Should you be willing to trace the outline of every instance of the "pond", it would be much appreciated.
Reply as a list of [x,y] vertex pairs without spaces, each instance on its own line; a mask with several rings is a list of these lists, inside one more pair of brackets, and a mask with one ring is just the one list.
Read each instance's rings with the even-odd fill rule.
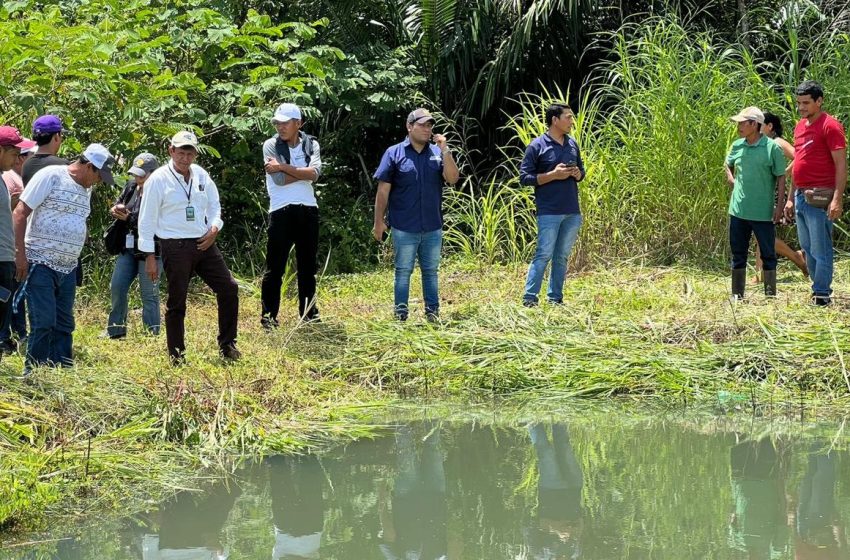
[[408,411],[385,422],[376,437],[300,456],[271,456],[242,468],[229,483],[218,485],[205,494],[183,493],[152,511],[124,519],[58,527],[32,538],[44,542],[0,550],[0,559],[140,559],[144,560],[327,559],[377,560],[500,559],[521,560],[580,559],[850,559],[846,526],[850,518],[850,459],[843,422],[800,423],[799,419],[763,419],[721,415],[633,414],[589,409],[502,420],[498,411],[444,415]]

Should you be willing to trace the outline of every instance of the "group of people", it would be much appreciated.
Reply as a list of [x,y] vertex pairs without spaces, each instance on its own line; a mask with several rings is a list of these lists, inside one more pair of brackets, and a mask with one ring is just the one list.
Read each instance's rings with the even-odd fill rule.
[[[72,162],[56,156],[67,132],[56,115],[42,115],[33,124],[31,141],[12,126],[0,126],[0,339],[0,351],[14,349],[14,336],[26,341],[25,376],[37,364],[71,365],[75,291],[81,280],[80,252],[86,240],[92,186],[100,181],[112,185],[116,159],[103,144],[92,143]],[[791,259],[812,278],[812,302],[822,306],[831,302],[833,267],[832,227],[843,211],[842,198],[847,178],[846,141],[842,124],[822,110],[823,88],[809,80],[796,90],[800,121],[795,128],[793,146],[783,139],[781,121],[775,116],[750,106],[734,116],[740,138],[731,147],[725,162],[727,178],[733,188],[729,208],[733,298],[743,298],[750,238],[756,236],[766,295],[776,295],[777,251]],[[208,172],[196,162],[200,142],[192,131],[180,131],[170,139],[166,164],[147,151],[133,159],[128,182],[111,209],[118,246],[111,286],[112,304],[105,335],[117,339],[127,336],[128,292],[133,280],[139,280],[145,328],[154,335],[160,331],[159,279],[164,271],[167,282],[165,325],[168,353],[175,365],[185,362],[185,313],[190,279],[197,275],[214,291],[218,306],[218,343],[223,359],[237,358],[238,286],[215,242],[223,225],[218,187]],[[378,181],[373,235],[380,243],[391,233],[395,260],[394,317],[403,322],[409,317],[410,278],[417,259],[421,270],[425,317],[431,322],[439,319],[438,271],[442,245],[444,184],[455,185],[460,174],[445,135],[434,133],[435,117],[422,107],[407,115],[405,140],[386,149],[373,177]],[[262,152],[269,208],[265,271],[262,279],[260,324],[268,330],[278,327],[282,282],[290,252],[294,247],[297,266],[298,314],[303,321],[320,322],[316,291],[319,214],[314,185],[323,170],[318,139],[303,132],[301,108],[286,102],[275,109],[271,121],[277,132],[263,143]],[[582,224],[577,185],[586,177],[578,142],[570,135],[575,115],[567,104],[554,103],[544,112],[548,130],[529,144],[520,166],[520,184],[534,187],[538,229],[536,250],[528,270],[521,303],[528,307],[537,306],[546,268],[551,265],[547,297],[550,304],[562,304],[568,259]],[[775,224],[795,218],[802,252],[793,251],[775,236]],[[29,311],[30,334],[23,319],[25,306]],[[786,198],[786,174],[793,178]]]
[[[819,307],[831,304],[833,272],[833,223],[843,214],[843,195],[847,180],[846,137],[842,124],[823,110],[824,93],[821,84],[806,80],[796,90],[796,104],[801,117],[794,130],[793,147],[781,137],[782,127],[778,118],[755,107],[747,107],[731,118],[737,124],[739,139],[732,144],[725,161],[727,180],[733,189],[729,205],[729,238],[732,257],[732,298],[744,299],[747,259],[751,237],[755,236],[763,269],[764,294],[768,296],[776,296],[776,277],[777,253],[782,254],[791,260],[812,279],[811,302]],[[796,220],[802,256],[776,237],[776,224]],[[789,186],[785,183],[788,175],[793,181]]]

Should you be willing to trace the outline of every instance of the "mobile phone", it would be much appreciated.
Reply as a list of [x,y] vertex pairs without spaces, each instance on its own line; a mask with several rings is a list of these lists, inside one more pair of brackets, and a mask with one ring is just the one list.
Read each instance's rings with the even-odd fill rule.
[[575,161],[566,161],[565,164],[568,167],[575,167],[577,166],[577,162]]
[[382,234],[382,238],[381,241],[384,242],[388,239],[389,235],[389,234],[387,230],[384,230]]
[[12,292],[8,289],[2,286],[0,286],[0,302],[4,302],[2,303],[8,302],[12,294]]

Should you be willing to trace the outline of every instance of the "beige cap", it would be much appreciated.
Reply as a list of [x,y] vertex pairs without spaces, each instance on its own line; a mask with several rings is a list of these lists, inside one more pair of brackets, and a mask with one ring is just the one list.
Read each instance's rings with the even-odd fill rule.
[[199,145],[197,137],[192,131],[179,131],[171,138],[171,146],[176,148],[188,146],[197,149]]
[[736,115],[729,118],[735,122],[754,121],[764,125],[765,119],[764,114],[758,107],[752,106],[743,109]]

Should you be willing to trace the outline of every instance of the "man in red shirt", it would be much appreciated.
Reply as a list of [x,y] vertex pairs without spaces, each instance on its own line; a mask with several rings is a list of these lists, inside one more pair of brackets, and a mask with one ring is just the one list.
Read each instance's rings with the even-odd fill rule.
[[823,97],[822,85],[814,81],[805,81],[796,90],[797,108],[802,118],[796,126],[794,133],[795,158],[793,164],[793,179],[794,185],[786,203],[785,212],[788,218],[796,217],[799,240],[806,257],[812,283],[812,302],[817,305],[829,305],[833,275],[833,251],[832,236],[833,222],[842,216],[843,209],[842,199],[847,180],[846,143],[844,128],[838,120],[822,111]]

